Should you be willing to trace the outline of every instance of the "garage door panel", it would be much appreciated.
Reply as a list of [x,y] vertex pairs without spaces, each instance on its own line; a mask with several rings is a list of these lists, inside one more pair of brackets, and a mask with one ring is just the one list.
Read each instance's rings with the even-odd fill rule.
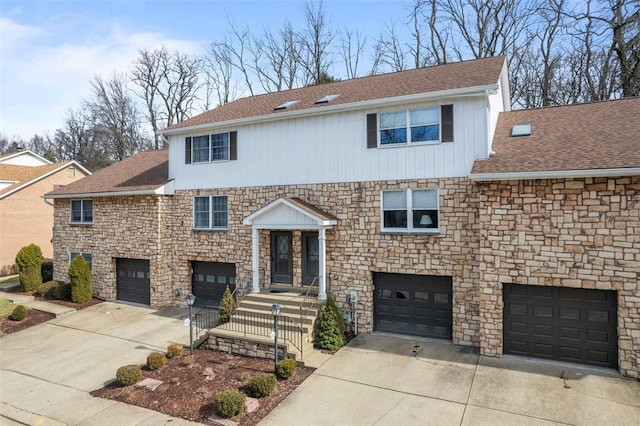
[[450,339],[452,330],[451,277],[444,277],[398,274],[374,273],[374,283],[376,288],[374,302],[375,330],[406,334]]
[[116,297],[118,300],[149,305],[150,303],[150,269],[148,260],[134,259],[116,259]]
[[616,297],[614,291],[504,284],[503,291],[505,307],[504,312],[504,346],[507,353],[612,367],[617,367]]
[[195,306],[211,306],[216,307],[218,306],[226,288],[228,285],[231,292],[235,291],[235,264],[231,263],[213,262],[199,262],[194,261],[192,264],[192,292],[196,297]]

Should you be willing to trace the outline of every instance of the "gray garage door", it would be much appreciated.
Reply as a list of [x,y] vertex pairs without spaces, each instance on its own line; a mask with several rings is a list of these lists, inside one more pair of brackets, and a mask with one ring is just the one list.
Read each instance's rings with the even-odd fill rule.
[[194,262],[192,264],[193,273],[192,274],[192,291],[196,298],[195,306],[207,306],[218,307],[221,299],[226,287],[229,286],[230,291],[233,292],[236,284],[235,267],[235,263],[207,262]]
[[374,299],[374,330],[380,331],[435,338],[452,339],[452,278],[444,276],[433,276],[379,273],[374,273],[375,294]]
[[123,301],[138,303],[148,305],[150,304],[150,284],[149,261],[137,259],[117,259],[117,299]]
[[504,302],[504,353],[617,368],[616,294],[614,291],[592,290],[583,289],[505,284],[503,288]]

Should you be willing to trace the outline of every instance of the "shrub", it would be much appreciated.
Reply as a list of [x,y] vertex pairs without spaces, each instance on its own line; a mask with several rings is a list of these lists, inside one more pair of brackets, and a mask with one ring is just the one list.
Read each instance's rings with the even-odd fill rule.
[[297,362],[293,359],[284,359],[279,361],[276,365],[276,372],[278,376],[284,379],[290,378],[295,372],[297,368]]
[[147,358],[147,367],[151,370],[157,370],[163,367],[166,363],[166,359],[165,355],[159,352],[154,352],[150,354],[149,354]]
[[14,309],[12,313],[10,314],[8,318],[13,321],[20,321],[24,320],[27,316],[27,308],[23,305],[19,305],[14,308]]
[[68,272],[71,282],[71,301],[75,303],[84,303],[90,301],[92,297],[92,285],[91,268],[89,264],[82,255],[77,255],[71,262]]
[[20,282],[23,291],[36,291],[42,283],[41,266],[43,259],[42,253],[40,247],[34,244],[29,245],[21,248],[21,250],[17,253],[15,261],[19,268]]
[[41,265],[41,274],[42,282],[45,283],[51,281],[53,278],[53,261],[50,259],[44,259]]
[[183,345],[176,343],[172,343],[168,345],[167,350],[167,358],[171,358],[176,357],[181,355],[183,350]]
[[126,365],[118,368],[116,375],[116,379],[117,383],[121,386],[128,386],[133,385],[142,379],[142,371],[139,365]]
[[274,391],[276,384],[276,378],[274,374],[270,373],[262,373],[254,376],[250,379],[247,385],[247,391],[249,396],[256,398],[262,398],[270,395]]
[[246,395],[240,391],[236,390],[228,390],[217,393],[214,400],[214,410],[220,417],[229,418],[241,414],[244,410],[246,399]]
[[220,317],[219,318],[218,325],[223,324],[229,322],[232,313],[235,308],[235,302],[228,286],[226,286],[225,290],[221,299],[219,306],[219,313]]
[[344,323],[342,315],[337,308],[332,297],[328,294],[327,302],[321,311],[317,323],[317,327],[314,345],[322,349],[331,350],[336,350],[345,345],[346,341],[344,330]]
[[59,281],[51,280],[47,281],[49,282],[45,282],[38,288],[37,293],[42,297],[48,299],[57,299],[58,288],[61,283]]

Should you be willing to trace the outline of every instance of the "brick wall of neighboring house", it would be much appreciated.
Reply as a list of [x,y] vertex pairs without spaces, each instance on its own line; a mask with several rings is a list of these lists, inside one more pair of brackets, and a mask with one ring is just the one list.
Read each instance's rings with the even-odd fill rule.
[[103,197],[93,199],[93,225],[69,225],[70,200],[60,199],[55,200],[56,225],[54,229],[55,248],[54,253],[54,279],[68,282],[69,252],[83,252],[92,254],[94,295],[105,300],[116,300],[116,258],[142,259],[150,261],[151,299],[152,306],[168,306],[173,304],[171,263],[174,249],[171,238],[173,230],[167,226],[163,218],[171,217],[171,197],[143,196],[129,196],[127,197]]
[[[175,195],[174,233],[173,240],[178,248],[173,272],[175,281],[188,284],[182,291],[189,291],[190,264],[192,260],[236,263],[237,283],[251,282],[251,227],[241,224],[245,217],[280,197],[298,197],[337,217],[337,225],[327,232],[327,271],[329,278],[329,291],[344,308],[349,290],[358,290],[360,313],[358,319],[359,329],[365,333],[373,330],[373,272],[380,272],[453,276],[453,340],[455,344],[476,345],[479,327],[478,307],[479,301],[473,286],[479,277],[476,266],[474,248],[478,246],[476,229],[477,199],[474,185],[467,179],[432,180],[369,182],[243,188],[216,190],[179,191]],[[380,233],[380,199],[382,189],[439,188],[441,233],[437,235],[393,235]],[[193,196],[227,195],[229,199],[229,229],[225,232],[191,230]],[[261,277],[270,278],[269,231],[261,231],[260,262]],[[300,285],[301,274],[300,255],[300,230],[293,233],[294,248],[294,285]]]
[[617,291],[619,361],[621,373],[633,377],[640,378],[640,288],[638,281],[640,274],[640,176],[633,177],[538,180],[488,183],[480,184],[479,242],[479,258],[480,314],[482,326],[480,332],[481,353],[489,355],[500,355],[502,351],[502,283],[612,290]]

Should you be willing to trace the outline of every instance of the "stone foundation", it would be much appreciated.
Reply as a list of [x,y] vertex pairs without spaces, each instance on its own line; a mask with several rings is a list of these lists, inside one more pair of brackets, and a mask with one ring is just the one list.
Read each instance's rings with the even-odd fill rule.
[[[227,353],[252,357],[257,358],[274,359],[274,344],[269,344],[262,342],[252,341],[242,337],[235,338],[212,335],[210,334],[207,339],[202,345],[207,349],[214,350]],[[285,359],[286,355],[286,351],[284,346],[278,345],[278,360]]]

